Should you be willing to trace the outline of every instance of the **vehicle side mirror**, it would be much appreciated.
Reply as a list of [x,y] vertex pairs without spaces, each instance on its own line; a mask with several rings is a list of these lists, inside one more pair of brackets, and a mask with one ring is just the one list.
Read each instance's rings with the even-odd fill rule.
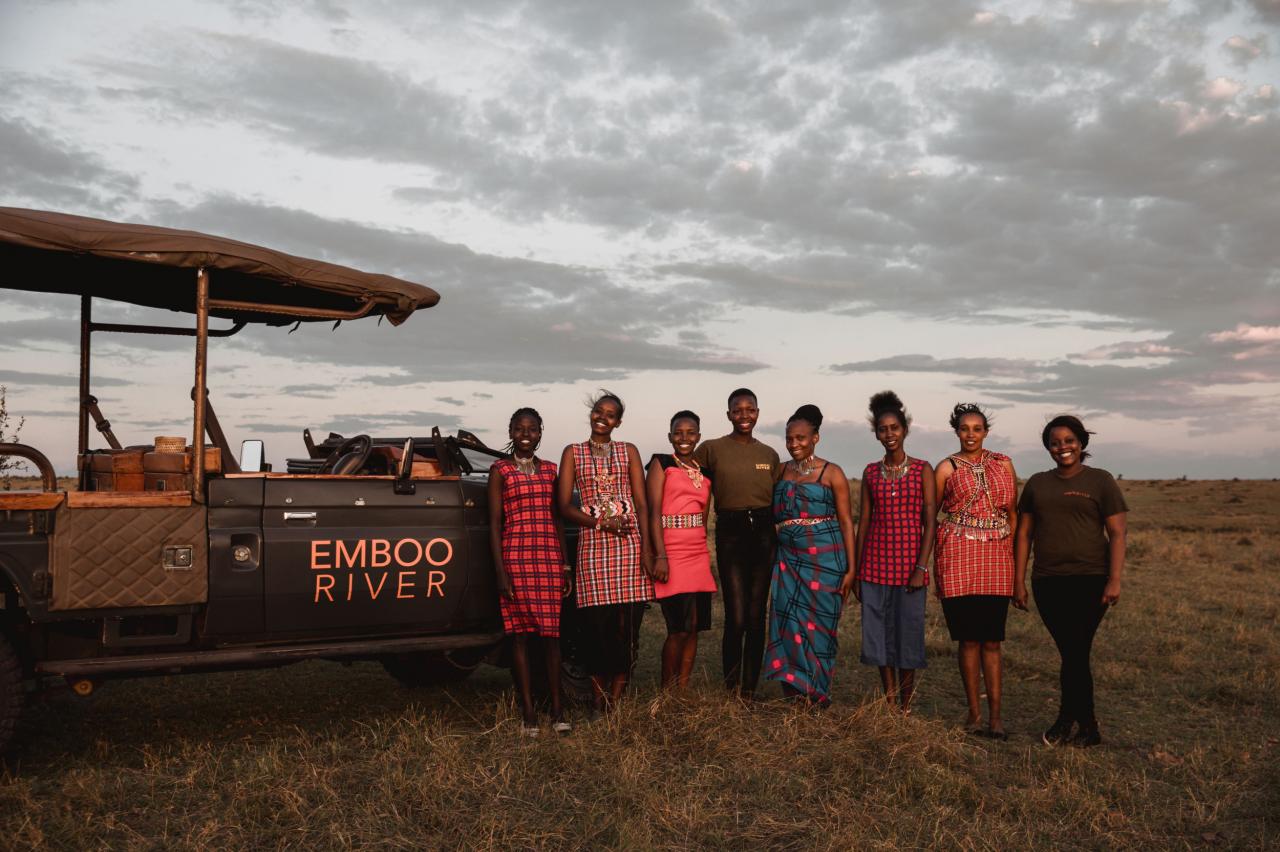
[[240,469],[242,472],[253,473],[262,472],[264,468],[265,449],[264,442],[260,440],[243,440],[239,460]]

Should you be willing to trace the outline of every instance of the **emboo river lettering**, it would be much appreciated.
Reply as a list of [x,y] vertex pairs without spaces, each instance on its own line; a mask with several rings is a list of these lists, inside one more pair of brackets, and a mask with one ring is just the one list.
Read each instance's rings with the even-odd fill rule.
[[[453,556],[453,546],[446,538],[436,538],[423,542],[409,537],[393,542],[384,539],[336,540],[311,540],[311,568],[315,573],[315,593],[313,603],[318,604],[322,596],[329,602],[340,600],[350,601],[358,597],[376,600],[383,594],[400,600],[421,597],[444,596],[443,584],[447,578],[446,572],[439,569],[449,564]],[[337,573],[318,573],[347,571],[344,584]],[[356,572],[363,572],[358,582]],[[369,572],[380,571],[377,577]]]

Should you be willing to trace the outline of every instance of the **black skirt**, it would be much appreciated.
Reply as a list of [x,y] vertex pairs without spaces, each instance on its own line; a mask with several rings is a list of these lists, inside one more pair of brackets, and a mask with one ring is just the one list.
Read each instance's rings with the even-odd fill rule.
[[637,656],[641,624],[647,605],[643,602],[635,602],[582,607],[577,610],[583,634],[584,641],[582,662],[588,673],[598,677],[609,677],[632,674]]
[[955,641],[1003,642],[1005,638],[1005,628],[1010,600],[1009,596],[987,595],[966,595],[942,599],[942,607],[951,638]]
[[668,633],[678,633],[709,630],[711,624],[711,603],[712,593],[708,591],[682,593],[659,599]]

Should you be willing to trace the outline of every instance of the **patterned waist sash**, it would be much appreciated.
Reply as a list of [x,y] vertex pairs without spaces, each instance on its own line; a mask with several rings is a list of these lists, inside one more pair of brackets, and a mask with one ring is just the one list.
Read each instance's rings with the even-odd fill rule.
[[680,529],[699,528],[704,526],[704,521],[702,513],[694,513],[690,514],[661,515],[661,528],[666,529]]
[[1008,514],[1003,512],[993,517],[977,517],[965,512],[945,512],[942,517],[943,523],[949,525],[955,533],[972,540],[989,540],[1006,538],[1010,533]]
[[584,511],[595,518],[607,518],[611,517],[633,515],[634,509],[629,501],[620,499],[600,499],[593,503],[583,506]]
[[787,519],[781,522],[781,526],[811,526],[830,521],[836,520],[836,516],[819,516],[817,517],[797,518]]

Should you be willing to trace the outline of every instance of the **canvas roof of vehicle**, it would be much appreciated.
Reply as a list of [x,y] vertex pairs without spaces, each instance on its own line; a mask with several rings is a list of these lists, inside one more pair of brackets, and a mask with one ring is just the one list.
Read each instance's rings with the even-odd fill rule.
[[331,263],[294,256],[252,244],[191,231],[109,221],[47,211],[0,207],[0,288],[83,295],[145,306],[195,313],[195,269],[208,269],[212,316],[236,321],[279,325],[352,316],[385,315],[393,325],[401,324],[416,310],[436,305],[440,297],[434,289],[386,275],[368,273]]

